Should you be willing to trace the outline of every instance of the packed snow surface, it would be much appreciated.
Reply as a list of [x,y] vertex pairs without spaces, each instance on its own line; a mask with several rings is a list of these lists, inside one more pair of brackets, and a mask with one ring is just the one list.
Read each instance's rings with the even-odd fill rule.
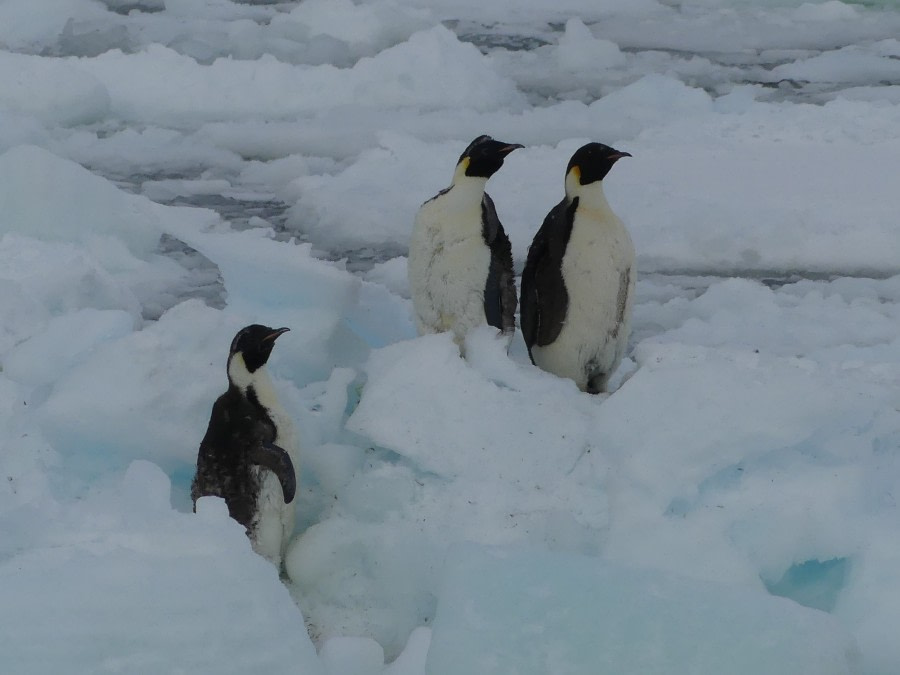
[[[708,0],[302,0],[0,0],[0,530],[0,672],[298,673],[312,675],[759,673],[900,673],[900,512],[900,5],[896,1]],[[416,338],[406,280],[407,245],[418,205],[449,184],[460,151],[481,133],[524,145],[487,184],[521,271],[532,236],[562,193],[567,159],[586,141],[600,141],[631,153],[605,180],[605,194],[635,240],[639,271],[631,343],[609,394],[593,397],[531,365],[519,333],[508,343],[487,327],[468,334],[464,359],[448,334]],[[281,572],[257,555],[220,500],[204,497],[193,510],[188,489],[212,403],[225,390],[227,349],[237,330],[253,321],[287,327],[267,367],[300,435],[297,529]]]

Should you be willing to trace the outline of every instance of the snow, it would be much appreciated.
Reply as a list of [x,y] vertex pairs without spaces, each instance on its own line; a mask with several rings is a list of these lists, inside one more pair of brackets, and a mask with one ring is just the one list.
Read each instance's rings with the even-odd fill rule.
[[0,74],[5,84],[0,95],[0,102],[5,110],[33,117],[46,124],[66,126],[96,122],[102,119],[109,113],[110,101],[108,92],[101,82],[89,74],[64,62],[36,58],[28,55],[0,52]]
[[[591,672],[604,661],[616,672],[827,672],[891,675],[900,671],[897,495],[900,491],[900,192],[899,7],[897,3],[784,0],[625,1],[221,0],[1,0],[0,5],[0,479],[0,653],[9,672],[266,672],[323,675],[415,675],[472,672]],[[507,342],[485,327],[468,335],[464,360],[448,335],[415,337],[406,276],[407,244],[418,205],[448,184],[461,149],[482,132],[523,145],[488,184],[521,272],[529,244],[547,211],[561,198],[567,159],[586,141],[601,141],[633,154],[606,178],[606,195],[636,242],[639,272],[631,342],[609,395],[593,397],[530,364],[520,333]],[[193,514],[188,489],[213,400],[224,391],[227,348],[238,329],[254,321],[288,328],[269,364],[278,396],[296,424],[302,454],[295,534],[281,573],[257,555],[218,499],[202,499]]]
[[730,672],[737,674],[810,672],[836,674],[857,672],[860,657],[852,639],[832,616],[784,600],[737,589],[689,581],[639,569],[605,565],[587,557],[529,551],[496,551],[469,545],[453,551],[446,566],[426,669],[435,675],[476,672],[494,675],[544,673],[629,672],[665,674]]
[[[43,526],[34,531],[26,551],[10,551],[0,567],[0,581],[4,590],[2,647],[5,667],[12,672],[48,672],[63,666],[70,672],[168,672],[235,673],[258,672],[323,674],[323,670],[300,616],[271,566],[251,551],[241,526],[230,520],[222,500],[202,499],[196,515],[175,512],[169,504],[169,479],[152,463],[140,461],[131,464],[116,488],[68,508],[54,502],[42,505]],[[53,611],[34,594],[53,580]],[[36,633],[53,639],[34,640]]]

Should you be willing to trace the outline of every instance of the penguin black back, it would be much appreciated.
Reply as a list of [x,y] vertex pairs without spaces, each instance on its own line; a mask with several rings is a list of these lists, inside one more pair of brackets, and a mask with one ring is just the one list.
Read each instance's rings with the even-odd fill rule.
[[544,346],[554,342],[561,332],[568,309],[568,294],[562,273],[562,263],[571,234],[578,197],[570,201],[565,198],[547,214],[530,247],[521,280],[521,301],[520,320],[522,333],[533,364],[532,349],[533,345]]
[[484,295],[484,310],[487,323],[505,333],[511,333],[515,328],[515,316],[517,301],[511,243],[499,220],[493,201],[486,192],[482,202],[483,239],[491,251],[491,255]]

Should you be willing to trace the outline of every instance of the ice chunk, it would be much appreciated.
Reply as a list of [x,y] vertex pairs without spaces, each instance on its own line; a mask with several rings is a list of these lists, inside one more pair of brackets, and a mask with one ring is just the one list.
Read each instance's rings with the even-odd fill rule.
[[408,298],[410,295],[407,276],[407,260],[405,256],[397,256],[382,263],[378,263],[370,270],[366,273],[365,278],[370,281],[381,284],[393,293],[402,297]]
[[[109,93],[111,111],[122,119],[183,127],[193,123],[248,118],[282,119],[348,105],[360,105],[377,109],[401,107],[422,110],[450,109],[488,111],[509,107],[521,109],[525,100],[512,81],[499,74],[474,45],[462,43],[451,31],[441,25],[415,33],[406,41],[357,62],[352,68],[339,69],[329,64],[318,66],[296,66],[280,62],[268,54],[253,62],[219,58],[208,65],[156,43],[140,53],[129,54],[113,51],[79,62],[79,66],[100,81]],[[186,98],[179,93],[191,90],[196,95]]]
[[[289,13],[276,14],[271,23],[272,33],[306,44],[327,37],[339,48],[339,53],[348,60],[374,54],[406,39],[417,30],[427,28],[426,13],[402,6],[390,0],[356,5],[349,0],[308,0],[298,5]],[[331,64],[341,65],[341,61],[330,59]]]
[[343,322],[342,315],[355,305],[361,281],[338,266],[313,258],[310,245],[275,241],[271,229],[256,228],[240,232],[201,232],[185,229],[179,233],[179,237],[215,263],[221,272],[226,291],[229,310],[269,325],[288,326],[292,332],[280,342],[272,362],[277,371],[303,383],[328,377],[333,367],[364,359],[368,348]]
[[333,510],[299,537],[286,557],[286,567],[311,622],[326,636],[350,633],[373,636],[383,645],[389,658],[399,653],[410,630],[433,617],[437,570],[448,545],[461,541],[514,544],[584,552],[596,552],[609,523],[606,467],[590,462],[595,440],[585,433],[601,400],[578,392],[574,384],[508,358],[495,328],[484,327],[466,343],[467,358],[463,360],[449,335],[432,335],[388,346],[373,353],[366,367],[368,377],[361,400],[346,427],[365,437],[354,441],[369,451],[348,482],[331,494]]
[[565,31],[559,42],[557,54],[561,68],[572,71],[590,71],[596,69],[614,68],[625,64],[626,58],[617,45],[609,40],[595,38],[587,26],[579,18],[573,18],[566,22]]
[[325,493],[334,494],[350,480],[356,470],[362,466],[364,450],[357,446],[342,444],[328,443],[306,451],[303,458],[304,468],[309,470],[314,475]]
[[60,376],[39,412],[42,428],[76,473],[89,475],[100,468],[104,474],[127,465],[134,459],[151,459],[168,471],[195,463],[197,448],[205,430],[213,400],[226,389],[225,362],[228,346],[241,321],[194,300],[183,303],[165,313],[159,321],[142,330],[97,345],[82,361]]
[[88,356],[101,342],[126,336],[136,328],[134,315],[120,310],[83,309],[64,314],[51,320],[44,331],[21,343],[4,355],[3,368],[7,376],[21,383],[33,385],[47,385],[53,382],[74,365]]
[[599,124],[610,124],[609,119],[623,118],[629,121],[617,130],[621,136],[628,136],[648,126],[652,126],[669,122],[673,116],[686,117],[703,117],[712,110],[712,98],[702,89],[691,87],[674,78],[659,74],[649,74],[635,82],[606,96],[591,104],[590,111]]
[[842,82],[862,85],[873,81],[896,82],[900,75],[900,65],[896,56],[880,55],[867,48],[856,46],[851,46],[837,50],[826,52],[810,58],[777,66],[771,72],[776,81],[780,79],[791,79],[818,82]]
[[857,10],[853,5],[844,3],[839,0],[826,0],[828,1],[817,3],[810,3],[806,2],[795,9],[792,14],[794,18],[800,21],[844,21],[857,19],[859,15]]
[[[289,213],[289,224],[314,235],[323,245],[340,250],[351,248],[374,247],[405,252],[417,210],[422,203],[449,184],[456,161],[465,143],[447,143],[437,146],[399,133],[381,133],[378,138],[379,147],[364,151],[354,163],[336,175],[311,175],[298,177],[294,184],[301,197]],[[402,190],[390,189],[402,185]]]
[[15,146],[26,144],[45,146],[50,143],[50,137],[45,127],[29,113],[0,109],[0,155]]
[[832,616],[759,591],[700,583],[644,570],[617,567],[594,558],[549,553],[494,550],[469,545],[458,548],[448,557],[426,667],[428,675],[454,675],[464,673],[524,675],[554,673],[639,673],[643,675],[722,674],[741,675],[815,673],[822,675],[847,675],[860,672],[859,654],[853,639]]
[[[141,308],[138,299],[125,284],[115,279],[94,257],[75,245],[63,242],[46,242],[14,234],[7,234],[0,237],[0,316],[2,323],[0,330],[0,350],[6,350],[40,332],[51,318],[88,308],[113,311],[122,311],[132,316],[132,322],[139,321]],[[45,374],[30,375],[20,368],[15,377],[35,382],[51,375],[41,364],[26,358]],[[61,353],[49,359],[61,366],[66,360]],[[51,339],[72,337],[57,332]],[[139,262],[126,252],[122,259]]]
[[165,224],[170,218],[164,208],[145,198],[125,193],[106,180],[76,164],[35,146],[17,146],[0,155],[0,203],[4,204],[0,227],[0,232],[14,232],[49,240],[90,243],[97,237],[112,236],[124,241],[132,253],[139,256],[148,256],[156,247]]
[[[33,116],[45,124],[71,126],[99,121],[109,113],[110,99],[108,91],[98,79],[77,66],[62,60],[31,56],[0,51],[0,79],[5,83],[0,92],[0,107],[23,114]],[[0,18],[0,26],[4,25]]]
[[[369,379],[360,402],[346,426],[413,461],[420,469],[443,475],[504,476],[506,480],[525,475],[558,476],[562,466],[571,467],[585,451],[585,415],[594,401],[575,395],[574,384],[530,367],[523,368],[506,360],[502,346],[491,354],[502,362],[503,374],[478,372],[463,359],[447,333],[391,345],[373,353],[367,365]],[[542,422],[552,418],[552,426]],[[498,385],[492,377],[502,378]]]
[[171,509],[170,500],[171,484],[167,475],[154,463],[144,460],[136,460],[129,465],[122,480],[120,488],[123,504],[157,513],[165,513]]
[[[136,672],[257,673],[323,675],[323,668],[306,633],[303,617],[271,566],[252,551],[242,526],[225,515],[219,518],[175,512],[168,505],[168,480],[159,469],[143,462],[131,466],[120,484],[57,510],[53,518],[32,514],[32,542],[27,551],[16,551],[0,564],[0,586],[4,590],[0,608],[0,645],[5,669],[14,672]],[[51,587],[52,603],[42,602]],[[5,532],[10,522],[1,520]]]
[[[42,0],[40,4],[36,5],[28,0],[6,0],[0,4],[0,43],[10,50],[21,51],[33,50],[39,52],[44,50],[56,42],[67,23],[73,19],[85,21],[102,19],[106,14],[105,8],[90,0]],[[0,77],[5,84],[4,89],[17,80]],[[53,85],[61,84],[62,80],[56,80]],[[52,82],[44,82],[42,86],[49,86]]]

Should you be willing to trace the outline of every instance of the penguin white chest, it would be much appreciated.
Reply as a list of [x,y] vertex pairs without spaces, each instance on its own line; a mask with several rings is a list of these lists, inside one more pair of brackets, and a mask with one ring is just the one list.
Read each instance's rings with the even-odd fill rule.
[[459,343],[468,330],[486,322],[484,310],[484,291],[492,255],[482,236],[481,194],[460,204],[458,199],[448,199],[449,195],[443,195],[422,206],[416,219],[409,254],[409,281],[419,334],[453,331]]
[[[279,566],[284,549],[293,532],[296,514],[294,503],[286,504],[281,484],[277,476],[266,468],[253,467],[259,485],[255,513],[249,529],[254,550]],[[280,402],[271,379],[265,368],[260,368],[250,374],[241,355],[236,355],[230,363],[229,372],[232,381],[247,392],[252,391],[276,427],[275,443],[289,454],[294,467],[295,477],[299,485],[299,459],[294,437],[293,423]]]
[[[284,549],[293,533],[296,515],[294,503],[285,504],[281,483],[277,476],[269,470],[260,467],[256,469],[260,487],[257,502],[256,516],[254,524],[254,549],[279,566]],[[261,377],[255,379],[253,387],[259,401],[275,424],[276,428],[275,444],[287,451],[291,458],[295,472],[297,481],[299,485],[299,462],[295,445],[293,424],[277,397],[274,387],[267,373],[258,371]]]
[[562,262],[561,272],[568,295],[568,308],[560,334],[551,345],[532,347],[532,354],[537,364],[546,370],[574,380],[580,389],[586,390],[594,377],[599,378],[599,386],[605,389],[606,381],[618,365],[625,351],[629,335],[635,277],[635,254],[631,239],[623,224],[608,208],[577,208],[572,229]]

